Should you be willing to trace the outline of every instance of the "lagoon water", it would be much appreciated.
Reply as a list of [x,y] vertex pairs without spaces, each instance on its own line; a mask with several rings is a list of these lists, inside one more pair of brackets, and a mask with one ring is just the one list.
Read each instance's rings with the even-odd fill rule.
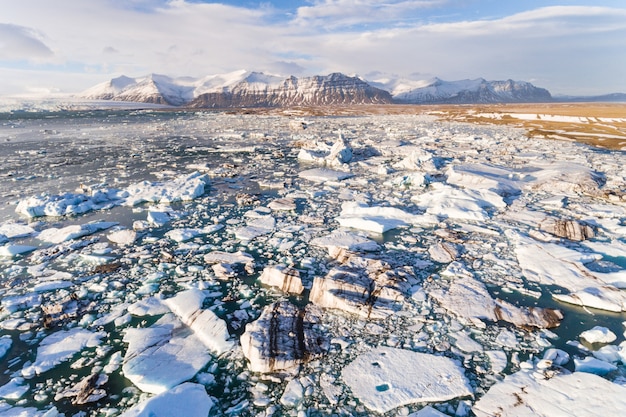
[[[118,415],[157,395],[124,371],[129,360],[129,333],[152,337],[164,320],[182,320],[179,330],[157,343],[183,346],[170,365],[183,361],[194,328],[166,307],[144,310],[146,300],[165,300],[189,290],[202,291],[201,310],[209,310],[226,324],[233,348],[224,353],[205,348],[208,359],[183,379],[203,386],[212,400],[212,415],[371,415],[374,409],[392,415],[416,413],[429,404],[446,415],[471,415],[475,403],[506,376],[536,365],[548,349],[561,349],[573,358],[554,372],[576,372],[575,359],[594,357],[612,367],[606,373],[597,366],[589,369],[617,385],[625,385],[624,314],[615,305],[625,310],[626,209],[622,152],[610,152],[568,142],[529,140],[520,129],[448,123],[424,116],[295,117],[156,110],[89,110],[64,112],[5,113],[0,116],[0,241],[0,340],[7,351],[0,359],[0,411],[22,415]],[[273,302],[287,300],[303,309],[317,280],[330,278],[334,267],[366,275],[374,259],[404,279],[392,289],[399,294],[392,303],[368,305],[376,314],[362,316],[347,308],[360,300],[318,298],[323,318],[312,326],[327,342],[325,353],[300,362],[298,369],[265,374],[248,370],[257,357],[241,350],[239,339]],[[342,380],[342,371],[357,358],[382,346],[452,358],[469,384],[458,393],[424,401],[409,389],[408,400],[385,408],[386,398],[363,400]],[[518,308],[536,307],[558,309],[563,317],[558,327],[547,329],[492,319],[494,311],[479,311],[499,299]],[[306,291],[290,295],[258,281],[263,269],[274,264],[296,268]],[[572,219],[593,226],[594,237],[579,242],[542,231],[545,219]],[[71,206],[52,216],[35,216],[36,205],[23,203],[36,196],[42,207],[70,196],[85,196],[85,210]],[[207,262],[208,253],[249,253],[255,263],[245,271],[237,264]],[[597,325],[617,335],[615,341],[592,345],[578,336]],[[558,263],[573,277],[568,288],[541,262]],[[554,258],[537,259],[534,267],[523,254],[530,244]],[[333,246],[343,247],[355,257],[344,265],[331,255]],[[563,294],[585,301],[586,288],[594,288],[594,298],[577,305],[557,300]],[[89,375],[97,375],[82,404],[76,391]],[[469,281],[487,291],[460,290],[461,299],[452,297],[453,289]],[[149,195],[152,202],[130,201],[134,189]],[[115,242],[114,231],[134,231],[129,241]],[[200,181],[201,191],[175,193]],[[459,299],[474,306],[472,315],[458,306]],[[558,247],[573,251],[582,261],[560,254]],[[99,191],[109,197],[97,203],[91,196]],[[594,282],[579,285],[579,271]],[[157,370],[141,365],[147,379]],[[382,382],[381,397],[394,389]],[[32,211],[15,212],[21,202]],[[127,329],[146,329],[152,333],[131,332]]]

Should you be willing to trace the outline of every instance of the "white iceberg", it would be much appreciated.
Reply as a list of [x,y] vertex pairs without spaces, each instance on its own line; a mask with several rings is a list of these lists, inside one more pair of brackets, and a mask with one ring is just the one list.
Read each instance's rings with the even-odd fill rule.
[[342,378],[356,396],[368,409],[380,413],[385,413],[395,408],[415,403],[446,401],[455,398],[470,396],[474,393],[464,373],[463,368],[453,360],[446,357],[400,349],[381,347],[359,356],[342,370]]
[[205,417],[210,414],[215,404],[213,400],[207,393],[203,385],[193,383],[185,382],[169,390],[142,402],[121,414],[120,417],[177,417],[181,416],[190,417]]

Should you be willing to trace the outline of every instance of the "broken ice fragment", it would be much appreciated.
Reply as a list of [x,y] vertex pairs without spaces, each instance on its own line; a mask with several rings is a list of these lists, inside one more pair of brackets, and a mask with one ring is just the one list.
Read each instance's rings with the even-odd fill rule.
[[264,269],[259,279],[263,283],[270,286],[274,286],[279,288],[284,292],[296,294],[301,294],[304,290],[300,276],[299,271],[293,268],[282,265],[278,265],[274,266],[269,266]]
[[592,344],[597,343],[611,343],[617,339],[616,335],[606,327],[598,326],[594,326],[592,329],[584,331],[580,334],[581,338]]
[[300,177],[314,182],[318,182],[339,181],[349,178],[354,175],[348,172],[339,171],[323,168],[315,168],[300,172],[299,175]]
[[93,332],[79,328],[73,328],[66,331],[58,331],[47,336],[41,341],[37,350],[37,355],[35,361],[30,365],[22,369],[21,373],[26,378],[31,378],[49,370],[61,363],[69,359],[75,354],[79,352],[86,347],[94,347],[100,344],[100,340],[107,335],[103,332]]
[[168,312],[153,325],[147,328],[125,328],[123,339],[128,345],[122,368],[123,374],[142,391],[157,394],[164,392],[190,379],[209,362],[211,358],[204,344],[194,335],[192,331],[172,314]]
[[245,331],[240,340],[244,355],[249,360],[249,369],[254,372],[268,373],[287,372],[293,372],[303,363],[321,355],[328,349],[328,340],[315,328],[321,317],[321,312],[312,305],[307,305],[303,310],[287,301],[280,301],[272,304],[264,308],[259,318],[255,321],[246,325]]
[[186,382],[147,400],[142,402],[121,414],[120,417],[176,417],[180,416],[191,417],[205,417],[211,413],[211,410],[215,404],[212,398],[207,395],[204,385]]
[[357,398],[370,410],[381,413],[385,413],[395,408],[415,403],[428,402],[441,402],[456,398],[472,395],[473,391],[461,367],[454,361],[446,357],[400,349],[385,347],[380,347],[359,356],[342,370],[342,377]]
[[505,377],[504,381],[498,383],[490,388],[488,392],[479,400],[475,404],[471,411],[478,417],[546,417],[593,416],[614,416],[617,410],[626,410],[626,387],[611,382],[596,375],[587,373],[577,372],[570,374],[557,375],[551,378],[536,374],[532,369],[525,369]]

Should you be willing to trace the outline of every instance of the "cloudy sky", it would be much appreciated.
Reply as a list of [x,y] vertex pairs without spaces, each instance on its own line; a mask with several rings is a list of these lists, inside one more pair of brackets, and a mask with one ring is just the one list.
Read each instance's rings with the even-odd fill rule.
[[622,0],[552,1],[548,0],[250,0],[217,2],[196,0],[0,0],[0,95],[32,93],[75,93],[119,75],[137,77],[151,73],[196,77],[244,69],[299,76],[340,72],[372,80],[384,77],[424,79],[436,76],[446,81],[481,77],[491,80],[513,79],[529,81],[556,94],[598,94],[626,91],[626,3]]

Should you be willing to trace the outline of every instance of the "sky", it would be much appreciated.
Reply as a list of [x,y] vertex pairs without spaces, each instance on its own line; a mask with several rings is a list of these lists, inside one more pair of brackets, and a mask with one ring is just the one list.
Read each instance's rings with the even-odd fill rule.
[[356,75],[371,81],[396,78],[420,80],[436,77],[448,81],[483,77],[488,80],[523,80],[548,89],[552,94],[593,95],[626,91],[626,3],[622,0],[552,1],[526,0],[251,0],[215,2],[200,0],[0,0],[0,95],[79,93],[92,86],[121,75],[139,77],[154,73],[178,77],[200,77],[244,69],[288,76],[325,75],[334,72]]

